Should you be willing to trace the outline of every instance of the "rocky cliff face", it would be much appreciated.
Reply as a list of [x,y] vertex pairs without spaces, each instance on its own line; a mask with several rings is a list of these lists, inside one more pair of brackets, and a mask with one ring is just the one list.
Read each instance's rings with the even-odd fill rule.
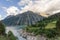
[[3,20],[2,19],[3,23],[5,23],[7,25],[30,25],[34,24],[39,21],[43,19],[44,17],[38,14],[31,11],[26,11],[28,12],[25,12],[21,14],[19,14],[15,16],[9,16]]

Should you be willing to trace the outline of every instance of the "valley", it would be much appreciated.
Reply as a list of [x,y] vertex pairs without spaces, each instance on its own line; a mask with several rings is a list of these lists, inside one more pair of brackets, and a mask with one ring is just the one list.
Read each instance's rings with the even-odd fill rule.
[[[8,31],[13,31],[11,32],[15,35],[13,36],[16,36],[18,40],[30,40],[31,37],[31,40],[50,40],[51,39],[52,40],[52,38],[55,40],[55,37],[59,40],[58,35],[60,38],[59,33],[56,28],[57,27],[56,24],[57,26],[57,21],[58,21],[60,17],[60,13],[57,13],[53,15],[46,17],[39,15],[30,11],[27,11],[27,12],[14,16],[9,16],[7,17],[3,20],[2,21],[5,25],[6,27],[7,25],[6,29],[6,33],[10,32]],[[21,29],[21,30],[20,31],[20,29]],[[40,37],[40,38],[39,39],[39,37]]]

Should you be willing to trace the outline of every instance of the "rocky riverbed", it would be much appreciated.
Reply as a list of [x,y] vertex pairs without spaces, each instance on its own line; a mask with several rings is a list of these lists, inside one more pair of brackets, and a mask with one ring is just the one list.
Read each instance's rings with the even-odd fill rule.
[[13,26],[8,26],[10,27],[6,27],[6,33],[8,33],[8,31],[12,31],[14,35],[19,39],[16,40],[27,40],[21,36],[20,35],[18,31],[20,28],[21,27],[15,26],[17,27]]
[[20,30],[20,36],[24,37],[26,40],[46,40],[47,38],[43,36],[39,35],[36,36],[32,33],[27,33],[25,30],[21,29]]
[[40,35],[34,35],[33,33],[29,33],[22,29],[19,30],[20,36],[21,36],[27,40],[60,40],[60,37],[57,36],[56,38],[47,38],[46,36]]

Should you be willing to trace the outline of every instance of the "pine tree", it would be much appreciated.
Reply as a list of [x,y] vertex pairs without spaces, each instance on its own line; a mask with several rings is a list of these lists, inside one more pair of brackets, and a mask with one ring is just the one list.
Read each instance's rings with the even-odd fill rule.
[[60,30],[60,17],[56,24],[56,29],[59,30]]
[[8,33],[9,40],[16,40],[16,38],[10,30]]
[[4,35],[5,33],[5,28],[4,24],[0,21],[0,35]]

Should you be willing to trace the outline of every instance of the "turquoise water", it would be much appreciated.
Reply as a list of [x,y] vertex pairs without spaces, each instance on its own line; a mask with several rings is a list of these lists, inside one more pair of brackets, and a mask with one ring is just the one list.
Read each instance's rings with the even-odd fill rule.
[[27,40],[21,36],[20,37],[20,33],[18,32],[21,28],[22,30],[22,26],[8,26],[10,27],[6,27],[6,33],[8,33],[8,31],[12,31],[14,35],[19,39],[17,40]]

